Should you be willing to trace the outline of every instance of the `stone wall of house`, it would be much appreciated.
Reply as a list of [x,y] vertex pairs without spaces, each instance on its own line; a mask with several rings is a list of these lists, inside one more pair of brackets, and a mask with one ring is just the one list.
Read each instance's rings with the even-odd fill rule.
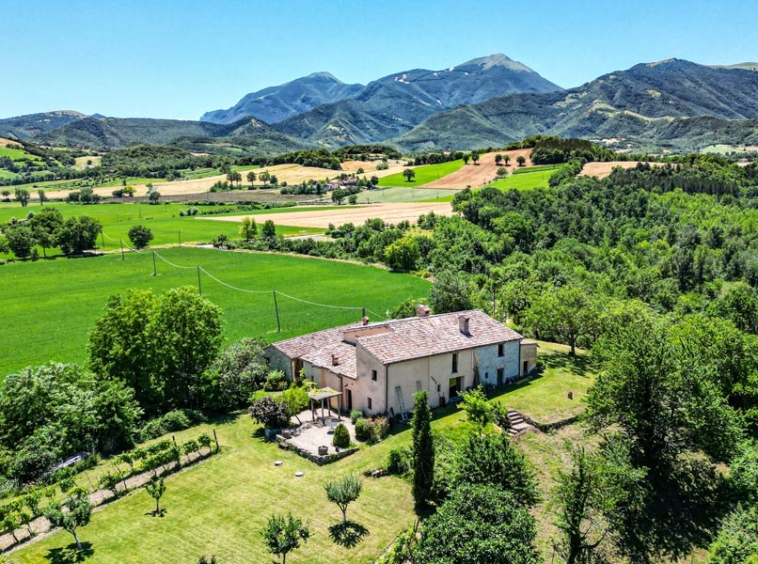
[[520,348],[519,341],[510,341],[503,344],[503,355],[499,356],[499,345],[493,345],[476,349],[476,359],[479,376],[481,384],[490,384],[494,386],[498,385],[497,378],[498,369],[503,369],[503,380],[500,384],[504,383],[507,379],[514,378],[519,376],[519,362]]
[[292,363],[289,358],[273,346],[270,345],[265,348],[265,356],[269,361],[269,365],[270,369],[283,371],[289,381],[292,379]]

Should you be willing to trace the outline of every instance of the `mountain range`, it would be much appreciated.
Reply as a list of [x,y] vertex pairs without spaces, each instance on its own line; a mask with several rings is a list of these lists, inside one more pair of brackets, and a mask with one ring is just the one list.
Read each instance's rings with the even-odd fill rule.
[[497,147],[536,133],[599,139],[620,138],[637,148],[691,151],[713,143],[758,144],[758,65],[753,62],[715,68],[677,59],[637,65],[627,70],[610,73],[578,87],[564,90],[522,64],[501,55],[491,55],[438,71],[416,69],[385,76],[366,85],[345,84],[328,73],[318,73],[249,94],[229,109],[206,112],[199,121],[96,117],[64,111],[0,120],[0,136],[52,145],[75,146],[104,150],[140,143],[169,144],[195,151],[266,155],[305,148],[384,142],[408,151]]

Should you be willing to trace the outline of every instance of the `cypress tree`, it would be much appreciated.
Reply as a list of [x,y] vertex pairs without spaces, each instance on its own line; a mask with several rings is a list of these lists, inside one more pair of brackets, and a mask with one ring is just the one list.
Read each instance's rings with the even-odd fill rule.
[[426,391],[422,390],[414,395],[415,404],[412,422],[413,462],[413,487],[412,492],[417,507],[425,505],[430,498],[434,479],[434,464],[435,452],[431,428],[431,411],[428,405],[428,396]]

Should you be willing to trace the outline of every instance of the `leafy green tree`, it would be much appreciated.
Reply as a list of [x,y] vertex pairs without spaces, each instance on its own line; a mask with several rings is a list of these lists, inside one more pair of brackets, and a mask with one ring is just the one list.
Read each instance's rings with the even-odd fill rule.
[[256,179],[256,175],[254,171],[253,172],[252,170],[247,173],[246,178],[250,185],[250,190],[254,189],[254,183]]
[[28,226],[19,224],[15,226],[6,228],[4,231],[8,247],[16,257],[23,260],[30,257],[35,244],[35,238],[32,229]]
[[42,189],[38,189],[37,192],[38,197],[41,206],[44,205],[44,202],[49,200],[44,190]]
[[268,240],[272,240],[276,238],[276,230],[274,222],[271,220],[266,220],[263,225],[261,234],[263,238]]
[[134,247],[137,249],[145,249],[153,239],[153,233],[148,227],[140,225],[134,225],[129,229],[128,234],[129,239]]
[[434,468],[435,452],[434,441],[431,431],[431,411],[428,405],[428,393],[423,390],[414,395],[415,402],[412,421],[412,434],[413,454],[412,458],[413,476],[413,486],[412,490],[415,503],[419,508],[425,505],[431,500],[434,481]]
[[415,317],[418,315],[418,307],[421,306],[426,307],[422,299],[413,298],[409,298],[394,308],[390,309],[389,316],[392,319],[401,319]]
[[413,169],[407,168],[405,169],[404,169],[402,173],[405,178],[407,182],[411,182],[415,177],[415,172]]
[[508,172],[506,168],[501,166],[496,171],[496,176],[501,179],[507,176]]
[[598,305],[598,298],[590,295],[583,289],[575,286],[567,285],[554,290],[549,290],[543,293],[531,306],[527,316],[530,324],[543,338],[548,335],[552,336],[559,342],[570,345],[570,355],[575,355],[578,341],[583,338],[589,339],[597,332],[600,309]]
[[285,516],[276,514],[269,516],[265,527],[261,532],[269,552],[275,555],[281,555],[282,559],[282,564],[286,564],[286,557],[288,553],[300,547],[302,542],[307,542],[310,536],[310,529],[307,523],[289,513]]
[[240,230],[240,234],[245,241],[250,241],[254,240],[257,236],[257,230],[258,230],[256,222],[254,218],[247,216],[242,219],[242,224]]
[[102,226],[98,220],[87,216],[83,216],[76,218],[68,218],[58,232],[56,243],[66,255],[74,255],[83,253],[84,251],[96,248],[97,242],[97,238],[100,234],[102,230]]
[[45,511],[45,515],[53,527],[59,527],[70,533],[73,537],[79,550],[83,549],[76,530],[87,525],[91,520],[92,507],[85,490],[77,489],[69,495],[63,505],[57,502],[51,502]]
[[510,564],[537,564],[541,561],[535,546],[536,529],[534,519],[527,509],[515,502],[510,493],[488,485],[465,484],[456,488],[452,495],[441,506],[438,511],[424,522],[418,544],[412,551],[412,564],[500,564],[506,562]]
[[148,199],[150,204],[153,205],[157,205],[159,202],[161,195],[157,190],[152,190],[149,192]]
[[498,153],[499,154],[496,154],[494,159],[495,161],[496,166],[500,167],[502,162],[503,162],[503,155]]
[[310,405],[310,399],[308,392],[315,388],[315,383],[310,380],[304,379],[298,384],[293,384],[282,393],[282,398],[286,408],[287,415],[290,417],[297,417],[299,422],[298,414],[305,410]]
[[55,246],[58,232],[63,227],[63,217],[59,209],[52,207],[48,207],[41,210],[29,221],[37,244],[41,246],[43,250],[43,256],[46,256],[46,250]]
[[523,453],[514,446],[506,433],[498,434],[471,434],[456,456],[453,484],[487,484],[510,493],[514,502],[525,507],[534,506],[540,498],[534,481],[533,474]]
[[415,269],[417,264],[421,257],[417,242],[415,238],[411,236],[406,236],[392,243],[384,249],[384,262],[394,271],[411,271]]
[[268,186],[268,184],[271,178],[271,174],[266,170],[264,170],[264,171],[258,174],[258,179],[265,185],[263,186]]
[[466,391],[461,394],[463,401],[463,407],[466,412],[469,421],[470,421],[482,429],[491,421],[491,409],[483,388],[480,386],[472,390]]
[[474,152],[474,153],[471,154],[471,160],[473,161],[474,165],[478,165],[478,162],[480,158],[480,156],[479,154]]
[[462,159],[464,163],[464,165],[467,165],[470,159],[470,154],[464,154],[462,157]]
[[464,276],[450,271],[442,271],[436,277],[429,296],[429,303],[432,309],[436,313],[445,313],[459,311],[464,311],[473,309],[473,303],[471,297],[471,290],[468,282]]
[[245,338],[225,348],[204,375],[204,390],[203,395],[205,408],[213,411],[224,412],[249,406],[250,396],[262,387],[268,374],[268,367],[265,357],[265,343],[259,339]]
[[754,506],[740,507],[727,517],[710,548],[709,564],[755,564],[758,560],[758,508]]
[[346,190],[340,188],[336,188],[338,189],[333,190],[331,196],[332,202],[337,203],[335,204],[341,205],[345,198],[348,194]]
[[517,156],[516,160],[519,167],[523,167],[524,166],[526,162],[526,158],[522,155],[518,155],[520,156]]
[[503,158],[506,167],[507,166],[508,166],[511,159],[509,155],[505,154]]
[[347,524],[346,513],[349,504],[356,500],[359,496],[362,490],[362,481],[357,475],[350,473],[341,478],[326,482],[324,488],[329,501],[336,504],[342,512],[343,518],[343,524]]
[[21,188],[16,188],[14,197],[16,201],[20,203],[22,207],[27,207],[30,197],[30,193],[28,190]]
[[145,483],[144,487],[149,496],[155,500],[156,504],[154,515],[161,515],[160,500],[166,489],[165,482],[163,477],[158,478],[154,476],[152,479]]

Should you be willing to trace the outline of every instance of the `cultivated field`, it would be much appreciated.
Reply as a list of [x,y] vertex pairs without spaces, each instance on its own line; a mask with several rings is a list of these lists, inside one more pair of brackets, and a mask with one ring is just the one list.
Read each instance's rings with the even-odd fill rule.
[[[202,293],[224,310],[226,344],[249,335],[272,341],[358,320],[363,306],[369,308],[368,317],[376,319],[407,298],[427,296],[430,283],[410,275],[394,274],[382,269],[335,261],[261,253],[242,253],[192,248],[159,249],[155,260],[158,276],[153,276],[153,252],[119,254],[97,257],[8,264],[0,266],[0,309],[3,313],[3,322],[0,326],[0,377],[26,366],[48,361],[83,362],[86,358],[86,341],[95,320],[104,313],[108,296],[136,288],[159,292],[185,285],[198,286],[198,265],[221,282],[201,272]],[[278,333],[272,289],[283,293],[277,295],[282,332]],[[283,294],[316,303],[355,309],[337,309],[298,302]]]
[[416,176],[410,181],[406,180],[401,171],[384,177],[380,179],[379,186],[388,187],[420,187],[429,183],[445,177],[457,171],[463,167],[463,160],[457,160],[444,163],[416,166],[418,167],[402,167],[405,168],[412,168]]
[[533,166],[530,159],[531,149],[522,149],[510,151],[498,151],[481,155],[477,165],[472,162],[453,173],[436,181],[427,183],[424,187],[431,188],[451,188],[462,189],[468,186],[475,188],[490,184],[496,177],[496,171],[498,167],[495,163],[495,155],[500,154],[504,156],[508,155],[511,159],[509,165],[504,167],[510,172],[518,168],[516,160],[520,155],[526,159],[525,167]]
[[[600,179],[606,178],[610,175],[614,168],[619,167],[626,169],[634,168],[638,165],[638,161],[612,161],[610,162],[590,162],[585,164],[579,175],[580,176],[596,177]],[[650,163],[651,166],[661,166],[661,163]]]
[[[425,214],[433,211],[439,215],[452,215],[453,212],[449,203],[443,202],[441,203],[415,203],[375,204],[360,207],[342,206],[338,209],[333,209],[326,213],[318,211],[305,211],[276,214],[275,223],[281,226],[294,226],[326,229],[331,224],[336,226],[348,223],[359,225],[363,224],[367,219],[380,218],[390,223],[396,224],[402,221],[415,222],[421,214]],[[248,216],[255,218],[257,222],[269,219],[256,213],[235,216],[218,216],[211,218],[221,222],[241,222],[242,218]]]
[[6,147],[10,145],[17,146],[18,144],[17,142],[9,139],[4,138],[0,138],[0,147]]
[[502,179],[492,182],[489,186],[498,188],[502,190],[508,190],[512,189],[521,190],[526,190],[541,187],[547,187],[549,179],[561,165],[547,165],[543,166],[538,166],[519,168],[512,171],[509,175]]
[[[274,560],[266,551],[259,532],[270,512],[292,512],[310,523],[312,536],[308,543],[287,557],[288,563],[322,563],[369,564],[377,558],[401,530],[416,521],[409,483],[397,478],[364,479],[363,493],[348,509],[347,518],[364,530],[350,549],[333,540],[330,529],[342,519],[336,506],[327,502],[322,483],[334,478],[383,466],[391,449],[411,444],[411,431],[407,426],[397,428],[385,441],[373,446],[363,446],[357,454],[322,468],[261,440],[256,432],[258,428],[246,414],[174,434],[179,443],[216,428],[223,453],[167,479],[162,505],[167,511],[163,518],[148,515],[155,504],[142,490],[96,511],[90,524],[79,532],[90,553],[81,562],[111,564],[124,562],[193,563],[202,555],[216,555],[220,563],[270,562]],[[577,398],[584,395],[595,374],[585,356],[569,357],[565,346],[540,343],[539,354],[548,367],[543,375],[524,384],[503,388],[494,401],[522,410],[538,420],[560,419],[576,413],[581,407],[578,399],[572,403],[564,398],[571,389]],[[568,459],[564,440],[583,441],[580,427],[573,425],[549,435],[538,433],[524,435],[519,443],[531,462],[543,494],[555,485],[558,470],[564,469]],[[66,560],[72,538],[67,532],[57,532],[10,554],[20,564],[34,564]],[[433,430],[449,436],[460,436],[473,428],[457,405],[434,411]],[[551,539],[555,537],[554,512],[549,508],[546,494],[534,512],[537,522],[537,543],[544,561],[550,561]],[[304,478],[295,478],[294,471],[305,471]],[[283,466],[274,466],[274,460],[283,460]]]

